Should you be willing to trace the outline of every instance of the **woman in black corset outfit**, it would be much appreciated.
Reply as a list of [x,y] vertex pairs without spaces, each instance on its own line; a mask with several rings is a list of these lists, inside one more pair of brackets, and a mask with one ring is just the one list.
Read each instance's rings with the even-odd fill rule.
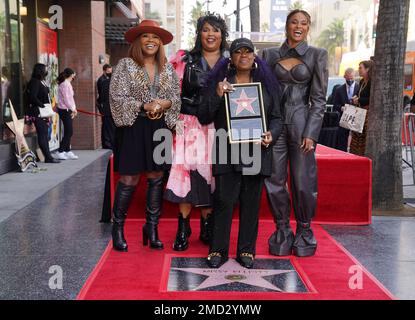
[[[288,16],[286,22],[286,32],[287,38],[281,47],[268,48],[263,51],[263,57],[273,69],[274,73],[282,85],[282,108],[284,127],[281,135],[273,148],[273,173],[265,182],[269,203],[278,229],[269,240],[269,249],[271,254],[278,255],[289,255],[293,252],[297,256],[313,256],[317,247],[317,242],[311,228],[311,222],[315,213],[317,198],[317,168],[315,156],[315,146],[319,136],[325,108],[328,77],[327,61],[328,55],[326,50],[309,46],[306,41],[311,23],[311,16],[303,10],[293,10]],[[290,165],[291,193],[297,227],[295,237],[289,223],[291,207],[290,194],[287,189],[288,161]]]
[[31,79],[27,86],[27,92],[28,104],[27,115],[32,122],[34,122],[37,132],[38,144],[45,158],[45,163],[59,163],[60,161],[52,157],[49,147],[48,131],[50,119],[46,118],[41,118],[39,108],[45,108],[44,104],[50,103],[49,88],[45,80],[48,73],[45,64],[38,63],[34,66]]

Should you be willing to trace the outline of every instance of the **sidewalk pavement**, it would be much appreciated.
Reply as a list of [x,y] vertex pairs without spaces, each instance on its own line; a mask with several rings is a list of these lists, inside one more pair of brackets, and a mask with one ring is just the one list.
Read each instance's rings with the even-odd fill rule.
[[105,156],[109,156],[110,150],[73,150],[79,156],[79,160],[65,160],[58,164],[54,164],[38,163],[40,170],[33,170],[25,173],[19,172],[11,172],[6,174],[0,175],[0,223],[15,213],[27,206],[34,201],[90,164],[99,158]]

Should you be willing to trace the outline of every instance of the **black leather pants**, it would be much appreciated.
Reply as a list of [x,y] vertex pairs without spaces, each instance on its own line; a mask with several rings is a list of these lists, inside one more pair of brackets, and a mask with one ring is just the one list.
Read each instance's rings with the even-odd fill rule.
[[269,202],[275,221],[288,221],[291,209],[290,196],[287,185],[288,165],[288,161],[290,166],[291,190],[293,201],[293,207],[296,220],[305,223],[309,223],[315,215],[317,196],[317,166],[314,152],[310,152],[306,154],[300,149],[301,138],[295,133],[292,125],[284,125],[284,130],[279,138],[273,148],[273,167],[272,175],[265,180],[265,184]]

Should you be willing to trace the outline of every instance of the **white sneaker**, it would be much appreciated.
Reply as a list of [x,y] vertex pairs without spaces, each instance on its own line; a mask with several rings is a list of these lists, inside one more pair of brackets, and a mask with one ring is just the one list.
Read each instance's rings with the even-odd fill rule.
[[66,155],[67,159],[75,160],[79,158],[77,155],[75,155],[71,150],[70,152],[66,152]]
[[57,156],[56,158],[60,160],[67,160],[68,158],[65,152],[59,152],[58,151]]

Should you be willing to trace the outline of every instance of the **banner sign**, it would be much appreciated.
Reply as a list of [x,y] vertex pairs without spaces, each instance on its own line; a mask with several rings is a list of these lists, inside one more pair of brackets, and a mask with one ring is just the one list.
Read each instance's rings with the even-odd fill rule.
[[288,14],[290,6],[291,1],[289,0],[271,0],[270,24],[270,32],[273,33],[281,32],[285,32],[285,28],[286,18]]
[[[50,89],[50,94],[52,102],[52,106],[55,106],[57,101],[58,89],[57,78],[59,74],[58,63],[58,43],[57,32],[49,28],[48,25],[38,20],[37,23],[38,47],[38,61],[46,65],[47,66],[48,74],[46,81]],[[59,148],[60,138],[60,123],[58,113],[52,117],[48,132],[49,143],[49,147],[51,151],[57,150]]]

